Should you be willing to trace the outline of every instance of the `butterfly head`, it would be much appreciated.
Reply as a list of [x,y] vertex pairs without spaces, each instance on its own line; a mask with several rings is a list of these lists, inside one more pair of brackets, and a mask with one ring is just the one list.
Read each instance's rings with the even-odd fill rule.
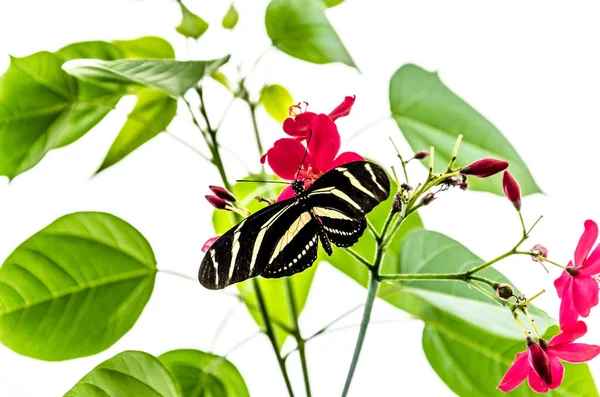
[[292,188],[296,194],[297,195],[298,195],[302,194],[305,190],[305,185],[303,181],[301,180],[294,180],[292,183]]

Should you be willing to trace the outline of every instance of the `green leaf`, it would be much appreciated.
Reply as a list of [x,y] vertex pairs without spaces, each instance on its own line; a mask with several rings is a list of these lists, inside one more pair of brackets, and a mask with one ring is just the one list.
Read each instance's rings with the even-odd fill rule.
[[80,86],[77,80],[65,73],[61,68],[63,58],[48,52],[39,52],[23,58],[12,58],[9,68],[0,79],[0,174],[12,178],[36,165],[50,150],[67,145],[81,137],[102,119],[116,104],[120,96],[103,88],[88,85],[84,87]]
[[91,41],[74,43],[66,46],[57,51],[56,54],[62,57],[65,61],[79,58],[108,60],[127,59],[161,58],[168,59],[174,59],[175,55],[171,44],[162,38],[148,36],[137,39],[107,42],[103,41]]
[[[274,325],[276,343],[281,348],[288,335],[287,330],[295,328],[295,322],[291,312],[288,308],[289,301],[287,291],[285,278],[275,279],[268,279],[257,277],[258,281],[265,300],[268,314]],[[256,196],[276,198],[281,190],[281,185],[244,182],[233,185],[233,193],[249,208],[251,212],[255,212],[264,207],[265,203],[259,203],[255,200]],[[300,314],[306,302],[318,262],[318,259],[312,267],[289,278],[294,292],[294,298],[298,314]],[[241,297],[244,301],[250,313],[260,327],[264,327],[261,313],[258,309],[258,303],[252,280],[237,284]],[[239,220],[236,220],[232,213],[216,210],[213,217],[213,223],[217,234],[222,234],[237,224]],[[266,179],[260,175],[250,175],[246,179]]]
[[222,85],[227,89],[230,91],[233,91],[230,83],[228,79],[225,74],[224,74],[219,70],[214,70],[210,75],[210,77]]
[[64,64],[63,68],[70,74],[85,81],[117,83],[127,85],[139,85],[161,90],[175,97],[180,97],[193,87],[204,77],[210,74],[229,60],[229,56],[217,60],[201,61],[152,60],[122,60],[108,61],[84,59],[71,60]]
[[239,19],[239,15],[237,10],[236,9],[233,4],[232,4],[223,18],[222,23],[223,28],[228,29],[233,29],[237,24]]
[[35,358],[52,361],[66,360],[96,354],[108,348],[124,335],[134,324],[152,293],[156,270],[156,261],[150,245],[138,231],[126,222],[110,214],[93,212],[78,212],[61,217],[22,243],[6,260],[0,269],[0,342],[18,353]]
[[[458,155],[457,165],[463,166],[481,158],[490,157],[500,158],[510,162],[510,171],[519,182],[524,195],[541,192],[530,172],[515,150],[499,130],[468,104],[447,88],[441,81],[438,75],[411,64],[407,64],[399,69],[392,77],[390,83],[390,105],[393,117],[414,151],[422,150],[434,145],[436,167],[445,168],[449,162],[457,136],[462,133],[463,138]],[[502,195],[501,176],[496,176],[484,179],[470,178],[470,188]]]
[[259,101],[264,107],[268,114],[274,118],[277,122],[283,123],[284,120],[289,117],[289,108],[293,103],[293,98],[286,88],[277,84],[264,86],[262,90]]
[[196,350],[184,349],[174,350],[157,357],[170,373],[174,381],[180,397],[249,397],[249,393],[243,378],[235,366],[224,357]]
[[331,8],[336,6],[344,2],[344,0],[324,0],[326,7]]
[[[470,326],[464,322],[441,316],[440,321],[428,322],[423,331],[423,347],[427,358],[433,368],[440,377],[458,396],[471,397],[496,397],[507,396],[532,397],[538,395],[529,388],[526,381],[512,393],[504,393],[496,388],[513,361],[517,352],[524,351],[526,347],[523,338],[517,341],[500,337]],[[574,365],[564,362],[566,371],[564,381],[559,388],[546,394],[551,397],[597,397],[598,393],[587,364]]]
[[157,358],[147,353],[138,351],[125,351],[103,362],[82,378],[64,397],[179,397],[172,379],[167,371]]
[[357,67],[325,15],[325,5],[319,0],[272,0],[267,8],[265,21],[267,32],[274,46],[283,52],[295,58],[318,64],[323,64],[335,62],[340,62],[352,67]]
[[175,116],[177,108],[177,101],[173,98],[161,91],[149,90],[144,90],[138,94],[137,104],[129,115],[127,120],[124,126],[113,143],[101,166],[97,173],[121,160],[140,146],[165,130]]
[[182,15],[182,19],[179,26],[176,27],[176,31],[182,35],[186,37],[190,37],[196,39],[203,35],[207,30],[209,26],[207,22],[197,15],[193,13],[181,2],[179,2],[181,7]]

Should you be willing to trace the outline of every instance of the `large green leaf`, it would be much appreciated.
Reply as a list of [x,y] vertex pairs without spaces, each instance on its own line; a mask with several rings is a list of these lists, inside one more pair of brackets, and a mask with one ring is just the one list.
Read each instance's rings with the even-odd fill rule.
[[156,271],[156,262],[150,245],[138,231],[126,222],[110,214],[91,212],[80,212],[61,217],[22,243],[6,260],[0,269],[0,342],[20,354],[44,360],[57,361],[92,355],[108,348],[126,333],[134,324],[152,293]]
[[101,171],[121,160],[140,146],[160,133],[165,130],[175,116],[177,108],[177,101],[173,98],[161,91],[153,90],[143,90],[138,95],[137,104],[129,115],[126,122],[113,143],[101,166],[97,172]]
[[179,2],[181,8],[182,14],[182,19],[180,23],[176,28],[177,32],[186,37],[197,39],[204,34],[207,30],[209,26],[207,22],[203,19],[197,15],[193,13],[181,2]]
[[[273,279],[257,278],[261,291],[264,296],[266,307],[269,317],[273,320],[276,342],[281,349],[288,335],[285,329],[295,329],[295,320],[288,306],[289,302],[286,283],[288,279],[291,284],[298,314],[300,314],[306,302],[318,261],[312,267],[300,273],[288,278]],[[243,201],[246,206],[253,212],[263,208],[265,204],[259,203],[253,198],[257,196],[264,196],[276,198],[281,190],[273,187],[278,185],[274,185],[254,183],[238,183],[233,188],[234,194]],[[264,326],[262,315],[258,308],[258,302],[252,279],[241,283],[237,284],[241,295],[250,313],[260,327]],[[218,234],[222,234],[234,226],[238,222],[230,213],[223,211],[215,211],[213,218],[214,229]],[[265,176],[251,175],[246,179],[265,179]]]
[[184,349],[171,351],[163,354],[158,358],[170,373],[175,382],[180,397],[249,397],[249,393],[243,378],[235,366],[224,357],[196,350]]
[[259,103],[263,105],[268,114],[281,124],[289,115],[289,109],[292,104],[293,106],[293,98],[286,88],[278,84],[273,84],[271,85],[264,86],[261,92]]
[[272,0],[267,8],[265,21],[267,32],[274,46],[283,52],[295,58],[318,64],[323,64],[335,62],[340,62],[353,67],[357,67],[337,34],[329,22],[325,14],[326,5],[319,0]]
[[80,138],[104,117],[116,104],[120,96],[106,89],[87,85],[83,90],[76,80],[61,69],[63,58],[48,52],[39,52],[23,58],[12,58],[9,68],[0,79],[0,174],[12,178],[36,165],[50,150],[64,146]]
[[125,351],[103,362],[83,377],[64,397],[182,397],[177,392],[175,385],[168,372],[158,359],[147,353],[136,351]]
[[136,39],[107,42],[103,41],[91,41],[74,43],[66,46],[55,52],[62,57],[65,61],[69,60],[82,58],[89,59],[113,60],[122,59],[134,59],[155,58],[174,59],[175,55],[172,47],[169,42],[161,38],[149,36]]
[[[423,347],[428,360],[433,368],[442,379],[458,396],[471,397],[489,397],[498,396],[532,397],[538,395],[530,389],[526,382],[511,393],[504,393],[496,388],[502,378],[514,359],[517,352],[524,351],[526,347],[523,339],[517,341],[500,337],[470,326],[464,322],[440,315],[439,320],[428,322],[423,331]],[[597,397],[598,393],[589,369],[587,365],[576,365],[565,363],[566,371],[564,381],[559,388],[545,395],[553,397]]]
[[180,97],[199,82],[202,78],[208,75],[228,61],[229,55],[220,59],[205,61],[190,61],[160,60],[154,59],[146,60],[130,59],[109,61],[86,59],[71,60],[63,65],[64,70],[82,80],[103,83],[108,82],[129,85],[138,85],[161,90],[175,97]]
[[[510,171],[520,183],[524,195],[540,192],[530,172],[515,150],[498,129],[468,104],[447,88],[441,81],[438,75],[411,64],[407,64],[400,68],[392,77],[390,83],[390,105],[392,114],[405,137],[415,151],[427,149],[431,146],[435,147],[435,161],[440,170],[448,165],[458,134],[462,134],[463,138],[456,165],[463,166],[485,157],[500,158],[510,162]],[[490,192],[503,195],[500,176],[482,179],[470,178],[470,185],[472,189]]]

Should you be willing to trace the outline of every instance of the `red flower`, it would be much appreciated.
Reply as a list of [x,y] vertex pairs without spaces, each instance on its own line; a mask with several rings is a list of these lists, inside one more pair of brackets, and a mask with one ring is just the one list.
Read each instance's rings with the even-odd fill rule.
[[[308,138],[308,134],[310,130],[311,123],[317,114],[305,111],[300,104],[290,107],[290,114],[293,116],[286,119],[283,124],[284,131],[296,139],[303,140]],[[347,116],[350,112],[351,108],[355,101],[355,96],[346,96],[343,102],[327,115],[333,122],[340,117]],[[296,110],[301,112],[296,115],[294,112]]]
[[581,363],[589,361],[600,354],[600,346],[577,343],[572,343],[588,332],[585,322],[579,321],[569,331],[565,331],[552,338],[549,343],[543,340],[538,345],[531,338],[527,338],[527,351],[518,353],[510,368],[506,373],[498,387],[502,392],[511,392],[527,378],[530,388],[539,393],[545,393],[549,390],[557,388],[562,382],[564,374],[564,368],[560,360],[572,363]]
[[505,170],[510,165],[506,161],[493,158],[485,158],[476,161],[464,167],[460,170],[461,174],[470,175],[480,178],[486,178],[493,175]]
[[[353,152],[345,152],[338,155],[341,144],[341,140],[336,126],[330,117],[324,114],[320,114],[313,117],[309,127],[312,132],[308,144],[308,150],[299,140],[288,138],[279,139],[274,145],[261,159],[262,164],[267,160],[271,168],[280,177],[287,180],[301,179],[308,186],[324,173],[331,169],[349,162],[363,160],[363,157]],[[289,185],[279,196],[278,201],[295,196],[293,189]],[[338,115],[344,113],[339,110]]]
[[591,308],[597,305],[599,301],[599,288],[598,283],[594,276],[597,276],[600,272],[600,244],[589,254],[598,236],[598,226],[593,220],[587,220],[584,224],[585,229],[581,237],[574,254],[574,264],[571,260],[565,270],[558,279],[554,282],[558,295],[561,300],[560,313],[559,317],[561,329],[569,329],[577,320],[579,316],[586,317],[589,315]]

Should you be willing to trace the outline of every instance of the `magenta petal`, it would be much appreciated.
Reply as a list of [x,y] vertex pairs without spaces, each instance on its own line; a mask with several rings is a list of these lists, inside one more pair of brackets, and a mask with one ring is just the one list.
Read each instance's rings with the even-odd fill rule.
[[287,134],[297,138],[305,139],[309,130],[310,123],[316,114],[311,112],[305,112],[295,116],[294,118],[288,118],[284,121],[283,125],[283,129]]
[[334,122],[337,118],[341,117],[346,116],[350,113],[351,108],[353,105],[355,101],[355,96],[346,96],[343,102],[339,105],[330,113],[329,112],[329,116]]
[[535,392],[540,393],[546,393],[549,389],[548,385],[539,377],[533,369],[532,368],[529,372],[528,377],[528,383],[532,390],[533,389]]
[[527,352],[519,352],[516,356],[511,366],[506,373],[498,386],[499,389],[504,392],[509,392],[513,390],[523,382],[527,376],[530,370],[529,364],[527,358]]
[[574,254],[575,264],[576,268],[582,266],[598,236],[598,226],[594,221],[590,220],[586,220],[584,224],[585,229],[580,239]]
[[329,169],[333,169],[334,168],[351,162],[358,161],[364,161],[364,158],[358,154],[354,152],[343,152],[334,160]]
[[202,252],[207,252],[210,248],[221,236],[222,235],[218,235],[208,239],[203,245],[201,249]]
[[[554,281],[554,284],[559,298],[562,298],[563,295],[566,287],[568,283],[572,282],[572,276],[565,271],[563,271],[560,277]],[[569,263],[569,266],[571,266],[571,263]]]
[[599,300],[599,289],[598,282],[589,276],[579,275],[574,278],[571,288],[572,290],[573,300],[578,313],[583,317],[589,316],[591,308],[597,305]]
[[595,248],[589,256],[585,261],[583,266],[580,270],[581,274],[592,276],[600,274],[600,244],[595,247]]
[[571,328],[567,329],[563,329],[561,333],[555,336],[550,340],[549,345],[551,347],[555,347],[563,344],[567,344],[572,342],[580,338],[587,333],[587,325],[582,321],[577,321]]
[[312,133],[308,138],[308,146],[309,150],[313,156],[313,166],[319,171],[325,171],[329,169],[341,146],[341,139],[335,124],[326,114],[319,114],[312,119],[311,126]]
[[[267,159],[270,166],[276,175],[284,179],[290,180],[294,180],[302,163],[306,150],[306,148],[299,141],[289,138],[285,138],[277,140],[274,145],[267,153]],[[310,153],[306,153],[306,158],[304,162],[305,169],[311,162],[311,158]]]
[[573,301],[572,288],[572,282],[566,284],[563,295],[562,294],[559,316],[560,329],[564,330],[568,330],[573,328],[576,324],[579,316],[576,309]]
[[277,201],[281,201],[287,199],[295,197],[295,193],[292,187],[292,185],[290,185],[283,189],[283,190],[280,194],[277,199]]
[[557,357],[549,355],[551,370],[552,377],[552,381],[550,385],[548,385],[550,389],[555,389],[561,385],[564,377],[564,368],[563,364],[559,361]]
[[570,343],[548,348],[550,353],[565,361],[573,363],[584,363],[594,358],[600,354],[600,346],[580,343]]

